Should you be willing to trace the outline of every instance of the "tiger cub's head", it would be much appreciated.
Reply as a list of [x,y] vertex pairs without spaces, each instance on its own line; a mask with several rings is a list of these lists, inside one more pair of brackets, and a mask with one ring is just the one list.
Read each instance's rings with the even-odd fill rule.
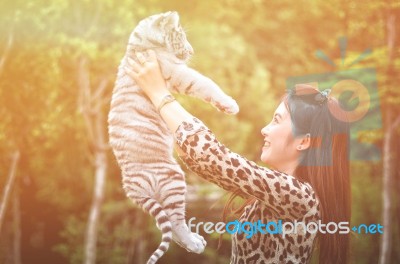
[[179,15],[176,11],[168,12],[150,16],[140,21],[138,25],[132,33],[129,39],[129,46],[137,51],[148,49],[160,50],[161,49],[175,55],[179,60],[188,61],[193,53],[193,48],[187,40],[185,33],[179,22]]

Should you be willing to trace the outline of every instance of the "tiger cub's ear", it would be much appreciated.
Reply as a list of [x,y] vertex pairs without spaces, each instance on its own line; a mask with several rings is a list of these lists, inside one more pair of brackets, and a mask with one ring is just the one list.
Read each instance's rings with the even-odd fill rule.
[[170,11],[163,14],[162,17],[163,18],[161,23],[160,23],[164,28],[169,30],[174,28],[178,26],[179,24],[179,16],[177,12],[175,11]]

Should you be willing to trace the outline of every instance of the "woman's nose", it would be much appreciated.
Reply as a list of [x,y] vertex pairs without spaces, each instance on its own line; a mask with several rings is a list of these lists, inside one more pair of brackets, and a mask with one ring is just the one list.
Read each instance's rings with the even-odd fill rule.
[[268,132],[268,126],[265,126],[265,127],[261,129],[261,133],[264,137],[267,136]]

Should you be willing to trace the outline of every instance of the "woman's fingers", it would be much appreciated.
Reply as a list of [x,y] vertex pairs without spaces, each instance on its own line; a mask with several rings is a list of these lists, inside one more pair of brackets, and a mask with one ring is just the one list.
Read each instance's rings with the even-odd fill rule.
[[135,81],[136,83],[152,101],[156,100],[158,102],[160,93],[162,95],[169,93],[156,56],[155,52],[150,50],[147,54],[145,53],[136,52],[134,58],[128,58],[124,69],[127,75]]
[[148,50],[147,54],[149,55],[149,60],[150,62],[154,62],[156,63],[158,62],[157,59],[155,51],[151,50]]
[[[131,58],[127,57],[127,65],[123,68],[125,68],[127,74],[131,77],[138,83],[142,83],[146,85],[145,83],[149,82],[153,82],[156,80],[160,79],[164,80],[161,74],[160,69],[156,55],[156,54],[152,49],[145,53],[147,54],[139,52],[135,52],[135,54],[137,61]],[[159,74],[162,77],[158,78],[158,77]],[[157,85],[161,85],[158,82]]]
[[132,68],[130,69],[137,73],[138,72],[140,71],[140,65],[133,60],[134,59],[128,58],[128,65]]
[[138,76],[137,72],[136,72],[129,67],[125,66],[124,68],[127,74],[136,81],[138,77]]
[[139,52],[135,52],[135,54],[139,62],[143,65],[146,63],[146,59],[144,55],[143,54]]
[[130,64],[133,66],[135,71],[138,72],[139,72],[141,68],[146,67],[146,63],[152,64],[158,64],[158,62],[155,51],[151,50],[149,50],[144,54],[140,52],[135,52],[135,55],[140,64],[140,65],[133,60],[132,59],[128,59]]

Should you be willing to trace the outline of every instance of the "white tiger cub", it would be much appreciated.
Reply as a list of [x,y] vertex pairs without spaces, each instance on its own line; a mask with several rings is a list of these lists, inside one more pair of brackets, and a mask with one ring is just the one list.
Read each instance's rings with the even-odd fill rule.
[[190,68],[185,65],[194,51],[186,38],[185,33],[179,23],[179,17],[177,12],[168,12],[151,16],[141,21],[131,34],[126,52],[120,64],[111,102],[111,106],[108,118],[109,128],[109,141],[122,172],[123,187],[128,197],[155,218],[158,227],[162,232],[162,242],[146,263],[155,263],[167,250],[172,238],[183,247],[192,252],[199,253],[203,252],[206,242],[200,235],[190,232],[185,222],[185,200],[186,186],[183,172],[173,156],[173,136],[151,102],[131,78],[127,74],[124,69],[127,64],[127,57],[136,60],[135,52],[151,49],[155,51],[164,77],[171,91],[203,99],[228,114],[234,114],[238,112],[238,106],[232,98],[223,93],[221,89],[210,79]]

